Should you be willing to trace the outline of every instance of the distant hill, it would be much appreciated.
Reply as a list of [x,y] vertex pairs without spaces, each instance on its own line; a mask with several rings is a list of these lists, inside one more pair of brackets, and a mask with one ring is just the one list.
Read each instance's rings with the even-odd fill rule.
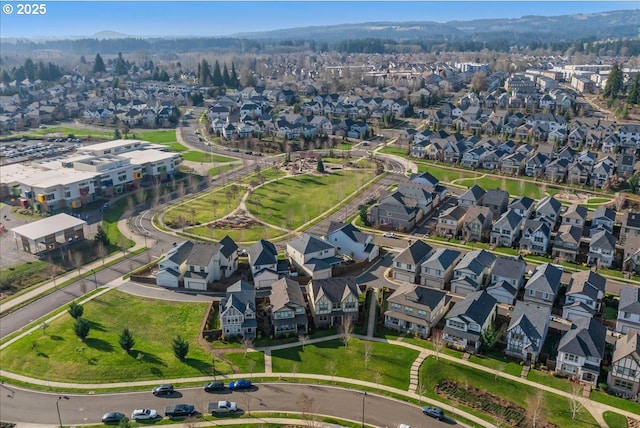
[[113,31],[100,31],[102,32],[95,33],[93,37],[97,39],[122,39],[131,37],[131,36],[121,33]]
[[557,40],[600,39],[624,37],[638,37],[640,33],[640,9],[590,14],[580,14],[548,17],[544,16],[526,16],[516,19],[485,19],[466,21],[451,21],[444,23],[425,21],[401,22],[373,22],[323,26],[300,27],[262,32],[245,32],[236,34],[232,37],[269,40],[308,40],[332,42],[348,39],[376,38],[400,41],[415,40],[435,40],[450,41],[454,39],[461,40],[481,36],[488,39],[520,34],[537,37],[541,41]]

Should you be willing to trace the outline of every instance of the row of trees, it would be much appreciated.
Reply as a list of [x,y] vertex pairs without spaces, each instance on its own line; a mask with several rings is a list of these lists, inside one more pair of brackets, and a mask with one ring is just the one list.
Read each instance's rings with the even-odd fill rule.
[[54,82],[61,78],[65,72],[61,67],[56,64],[49,62],[45,64],[42,60],[36,64],[31,58],[27,58],[24,64],[18,67],[14,67],[9,71],[3,68],[0,79],[5,85],[15,80],[16,81],[20,82],[27,79],[32,82],[39,80],[47,82]]
[[231,63],[231,71],[230,73],[225,62],[221,71],[219,62],[216,60],[212,70],[207,60],[203,58],[201,62],[199,63],[197,72],[198,84],[205,86],[233,88],[238,88],[240,84],[234,62]]

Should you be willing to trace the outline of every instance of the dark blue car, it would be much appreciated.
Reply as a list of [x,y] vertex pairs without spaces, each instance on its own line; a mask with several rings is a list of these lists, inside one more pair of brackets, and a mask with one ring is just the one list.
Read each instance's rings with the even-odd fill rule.
[[252,384],[251,381],[244,379],[240,379],[238,380],[232,381],[228,384],[228,388],[232,390],[245,389],[251,388]]

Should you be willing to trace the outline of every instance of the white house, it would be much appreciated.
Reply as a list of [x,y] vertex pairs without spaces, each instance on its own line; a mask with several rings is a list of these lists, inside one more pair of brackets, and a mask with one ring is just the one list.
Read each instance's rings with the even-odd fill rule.
[[330,225],[326,236],[326,240],[337,249],[338,254],[347,256],[357,260],[373,261],[379,254],[379,247],[373,243],[373,235],[362,232],[350,223],[346,224],[332,221]]
[[556,373],[573,377],[579,381],[588,383],[596,387],[600,369],[601,362],[604,357],[606,333],[606,327],[598,321],[592,318],[579,318],[574,321],[569,331],[565,332],[558,344],[558,355],[556,361]]
[[492,325],[496,315],[497,301],[485,291],[477,291],[467,295],[463,301],[456,303],[446,316],[446,323],[443,332],[443,339],[449,346],[470,352],[477,352],[480,347],[482,333]]
[[628,285],[623,285],[620,290],[620,298],[615,331],[625,334],[633,329],[640,331],[640,287]]
[[287,243],[287,254],[291,263],[306,275],[316,279],[330,278],[332,275],[332,268],[342,261],[336,257],[336,248],[329,243],[315,236],[305,233],[303,233]]
[[156,276],[156,284],[160,286],[177,288],[180,282],[183,278],[187,268],[186,261],[190,253],[194,243],[190,241],[185,241],[178,245],[175,245],[168,251],[164,255],[158,264],[158,272]]

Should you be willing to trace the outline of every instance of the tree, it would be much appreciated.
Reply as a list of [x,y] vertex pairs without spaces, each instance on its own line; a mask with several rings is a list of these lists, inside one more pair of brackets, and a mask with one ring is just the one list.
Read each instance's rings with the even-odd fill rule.
[[252,339],[245,337],[244,337],[241,342],[244,350],[244,358],[248,357],[247,356],[248,350],[252,347],[253,343]]
[[569,404],[572,417],[574,421],[577,415],[583,408],[583,404],[581,400],[582,392],[583,388],[577,384],[572,385],[571,395],[569,398]]
[[481,337],[481,346],[485,352],[490,350],[494,348],[497,342],[499,337],[499,333],[493,326],[489,326],[486,330],[482,332]]
[[605,86],[603,90],[603,97],[611,99],[615,99],[620,91],[623,89],[623,74],[622,70],[616,62],[612,67],[607,79]]
[[342,335],[342,340],[345,346],[345,350],[347,350],[349,341],[353,333],[354,327],[353,321],[350,315],[345,315],[340,326],[340,332]]
[[189,344],[179,335],[172,341],[172,347],[174,354],[180,361],[184,361],[188,353],[189,349]]
[[337,364],[335,360],[332,359],[327,362],[327,374],[328,372],[332,379],[332,383],[335,383],[334,378],[337,372]]
[[231,70],[230,81],[229,86],[232,88],[237,88],[239,84],[238,77],[235,67],[234,63],[232,62]]
[[83,318],[77,318],[73,326],[74,333],[83,343],[88,336],[91,328],[89,321]]
[[98,225],[96,234],[94,237],[94,242],[104,244],[102,245],[106,246],[110,245],[109,237],[102,227],[101,225]]
[[538,390],[535,395],[531,395],[527,397],[526,402],[527,404],[525,417],[528,422],[528,424],[531,428],[535,428],[542,425],[543,414],[544,408],[544,397],[542,391]]
[[67,310],[68,312],[74,319],[78,319],[82,317],[84,309],[82,305],[77,303],[74,301],[72,301]]
[[364,364],[365,372],[368,370],[368,366],[371,360],[373,352],[373,344],[371,341],[367,341],[364,343],[363,352],[363,360]]
[[119,53],[115,63],[114,70],[115,74],[118,75],[125,75],[128,73],[128,69],[127,64],[124,59],[122,55],[122,53]]
[[637,174],[632,174],[627,181],[631,192],[635,194],[638,187],[638,186],[640,179]]
[[436,361],[440,360],[439,359],[439,354],[445,345],[445,342],[443,336],[443,331],[441,330],[433,330],[432,333],[431,338],[435,353],[436,353]]
[[636,73],[633,80],[628,93],[627,98],[627,102],[632,105],[636,104],[640,104],[640,73]]
[[224,81],[221,72],[219,64],[220,63],[216,60],[214,64],[213,74],[212,81],[212,85],[215,87],[220,87],[224,86]]
[[230,77],[226,63],[224,63],[223,68],[222,76],[224,85],[226,87],[230,87]]
[[319,158],[317,164],[317,171],[321,173],[324,173],[325,171],[323,162],[321,158]]
[[116,128],[114,131],[114,139],[117,140],[122,138],[120,130]]
[[125,327],[122,331],[119,336],[119,343],[122,349],[126,352],[130,352],[133,348],[135,344],[135,341],[132,334],[129,329]]
[[488,83],[486,73],[482,72],[476,72],[473,76],[470,84],[472,92],[479,93],[482,91],[486,91],[488,87]]
[[302,346],[302,350],[304,351],[305,344],[308,342],[309,338],[309,336],[305,334],[300,334],[298,338]]
[[208,62],[203,57],[202,62],[198,64],[198,81],[199,85],[206,86],[210,86],[212,81],[211,71]]
[[104,62],[99,53],[96,55],[93,67],[93,72],[96,73],[101,73],[106,72],[106,68]]

